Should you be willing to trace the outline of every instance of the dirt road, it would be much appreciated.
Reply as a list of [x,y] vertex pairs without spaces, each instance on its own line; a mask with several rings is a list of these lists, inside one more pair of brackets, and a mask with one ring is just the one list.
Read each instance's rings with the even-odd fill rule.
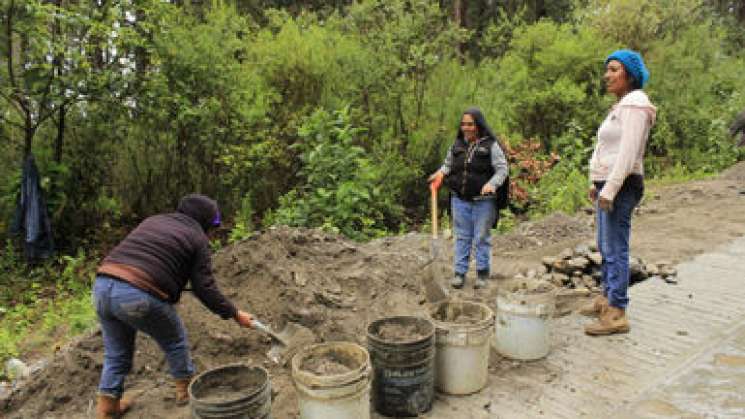
[[[359,244],[317,231],[278,228],[224,249],[216,257],[215,268],[221,288],[235,302],[276,327],[289,320],[301,323],[312,330],[317,341],[347,340],[365,344],[365,324],[381,316],[400,314],[425,314],[425,304],[419,276],[429,253],[427,235],[411,234]],[[745,163],[741,163],[715,179],[648,189],[642,205],[632,222],[632,254],[651,262],[683,262],[745,234]],[[79,339],[47,361],[46,366],[6,400],[0,402],[0,412],[11,418],[85,418],[92,408],[103,355],[100,333],[94,332]],[[276,393],[273,402],[273,416],[280,419],[297,417],[296,399],[286,364],[274,364],[266,356],[271,341],[257,332],[239,329],[233,322],[220,320],[205,309],[191,296],[185,295],[178,308],[188,329],[195,362],[200,372],[219,365],[241,361],[268,367]],[[554,215],[539,222],[521,225],[514,233],[494,238],[494,279],[487,290],[477,293],[469,287],[462,292],[463,296],[493,303],[493,295],[500,284],[515,274],[538,265],[543,256],[557,255],[563,248],[593,239],[593,216],[584,213],[573,217]],[[135,408],[127,417],[138,418],[187,418],[189,409],[175,406],[163,356],[151,339],[140,335],[133,370],[127,381],[128,388],[143,391]],[[546,373],[532,364],[506,363],[527,376]]]

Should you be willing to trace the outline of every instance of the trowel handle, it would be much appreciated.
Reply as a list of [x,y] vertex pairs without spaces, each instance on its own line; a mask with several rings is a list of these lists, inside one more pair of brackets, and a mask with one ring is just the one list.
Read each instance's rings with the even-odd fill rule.
[[431,215],[432,233],[432,237],[437,240],[438,236],[438,202],[437,189],[432,187],[430,188],[431,194]]

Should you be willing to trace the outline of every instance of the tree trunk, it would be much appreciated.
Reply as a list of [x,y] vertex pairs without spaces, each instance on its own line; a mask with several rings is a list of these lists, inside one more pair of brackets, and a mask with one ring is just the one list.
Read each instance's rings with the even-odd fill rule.
[[[468,0],[453,0],[453,18],[454,22],[457,27],[467,29],[467,20]],[[457,47],[459,55],[462,62],[464,59],[464,54],[466,46],[462,41]]]
[[61,105],[58,110],[57,131],[57,135],[55,140],[54,155],[55,162],[60,163],[62,162],[63,148],[64,140],[64,136],[66,117],[66,105]]
[[35,129],[33,123],[30,113],[26,113],[24,124],[24,156],[26,157],[30,155],[32,150],[33,138],[35,133]]

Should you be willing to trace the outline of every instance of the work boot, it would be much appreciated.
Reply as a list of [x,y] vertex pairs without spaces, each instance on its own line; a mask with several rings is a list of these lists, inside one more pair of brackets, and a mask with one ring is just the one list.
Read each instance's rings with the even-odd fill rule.
[[186,405],[189,401],[188,387],[191,381],[191,377],[187,378],[179,379],[174,379],[175,388],[176,396],[175,394],[176,404],[179,405]]
[[133,398],[125,396],[120,399],[110,395],[99,394],[97,399],[96,412],[96,419],[115,419],[119,418],[130,409],[134,402]]
[[595,322],[585,326],[585,333],[592,336],[607,335],[629,332],[630,328],[624,309],[615,307],[609,305],[600,315],[599,319]]
[[598,295],[589,303],[583,306],[579,310],[579,314],[590,317],[597,317],[601,315],[603,311],[605,311],[609,305],[608,298],[602,295]]
[[455,273],[454,277],[452,278],[450,283],[453,288],[460,289],[464,286],[465,282],[465,274],[463,274]]
[[478,289],[485,288],[487,284],[487,280],[489,279],[489,271],[487,270],[481,270],[477,271],[477,278],[474,284],[474,289]]

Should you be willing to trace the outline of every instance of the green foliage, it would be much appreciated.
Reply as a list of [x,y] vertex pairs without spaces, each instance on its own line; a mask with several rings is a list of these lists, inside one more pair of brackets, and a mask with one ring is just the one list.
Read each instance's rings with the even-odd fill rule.
[[306,182],[280,198],[279,206],[269,219],[271,224],[283,224],[292,226],[317,227],[338,232],[355,239],[365,239],[383,235],[389,227],[396,226],[396,220],[402,215],[396,194],[386,183],[384,170],[372,162],[363,148],[354,144],[364,130],[349,124],[348,108],[332,113],[319,109],[300,127],[299,134],[304,141],[297,144],[303,164],[299,174]]
[[518,224],[517,216],[512,212],[509,208],[505,208],[500,211],[499,216],[499,220],[497,226],[497,231],[499,234],[503,234],[511,232]]
[[234,219],[234,225],[230,232],[228,239],[229,243],[233,243],[251,237],[254,233],[254,220],[253,222],[254,212],[253,207],[249,196],[244,196],[241,201],[241,205],[239,210]]
[[652,44],[649,58],[652,77],[649,88],[650,95],[658,107],[658,120],[650,139],[648,164],[652,175],[664,174],[667,169],[681,164],[689,171],[716,172],[732,164],[742,157],[742,151],[736,149],[727,131],[728,126],[734,115],[745,107],[744,93],[742,89],[742,70],[745,60],[726,56],[721,53],[724,37],[723,33],[707,25],[697,25],[686,30],[676,37],[667,37]]
[[694,24],[701,23],[707,11],[704,0],[589,0],[586,7],[577,10],[576,15],[580,22],[592,28],[605,38],[617,42],[625,47],[646,53],[657,38],[676,37],[682,32]]
[[[5,231],[15,203],[19,169],[28,141],[38,159],[57,239],[67,253],[80,246],[108,246],[136,222],[157,211],[171,210],[184,192],[204,192],[217,198],[224,213],[234,215],[230,241],[249,236],[257,223],[287,222],[296,225],[324,226],[362,239],[422,223],[427,213],[426,175],[437,169],[453,139],[462,110],[473,105],[481,107],[494,130],[517,146],[535,140],[544,146],[529,159],[540,160],[555,151],[562,157],[561,174],[585,173],[596,130],[614,100],[602,89],[603,58],[616,47],[641,49],[653,75],[647,91],[659,110],[646,161],[648,177],[715,172],[744,157],[725,132],[731,118],[745,107],[741,73],[743,67],[741,6],[698,0],[601,0],[528,3],[510,0],[461,2],[460,19],[455,19],[453,3],[418,0],[311,2],[250,1],[246,2],[64,2],[32,1],[3,3],[0,9],[0,94],[0,230]],[[531,210],[542,214],[553,208],[573,208],[572,200],[547,180],[528,197]],[[345,125],[359,131],[337,133],[322,124],[318,111],[344,108]],[[322,133],[323,140],[309,137],[310,131]],[[343,163],[323,160],[330,156],[342,159]]]
[[544,142],[546,150],[551,151],[555,149],[554,139],[563,135],[571,125],[586,143],[591,141],[591,137],[607,107],[608,101],[603,97],[599,82],[603,71],[601,60],[613,46],[590,29],[545,21],[519,28],[507,53],[499,64],[498,73],[499,94],[504,116],[511,131],[519,133],[523,138],[537,138]]
[[568,161],[562,161],[543,177],[539,181],[531,192],[531,197],[540,204],[532,208],[531,212],[532,216],[544,215],[559,211],[572,214],[581,208],[589,205],[588,194],[589,183],[586,172],[579,170]]
[[29,349],[33,347],[46,352],[58,343],[57,340],[68,338],[87,330],[95,323],[95,314],[91,301],[91,287],[97,259],[89,256],[81,250],[74,256],[64,256],[55,261],[30,269],[26,268],[21,257],[8,242],[0,261],[0,348],[0,363],[10,357],[19,356],[21,348]]

